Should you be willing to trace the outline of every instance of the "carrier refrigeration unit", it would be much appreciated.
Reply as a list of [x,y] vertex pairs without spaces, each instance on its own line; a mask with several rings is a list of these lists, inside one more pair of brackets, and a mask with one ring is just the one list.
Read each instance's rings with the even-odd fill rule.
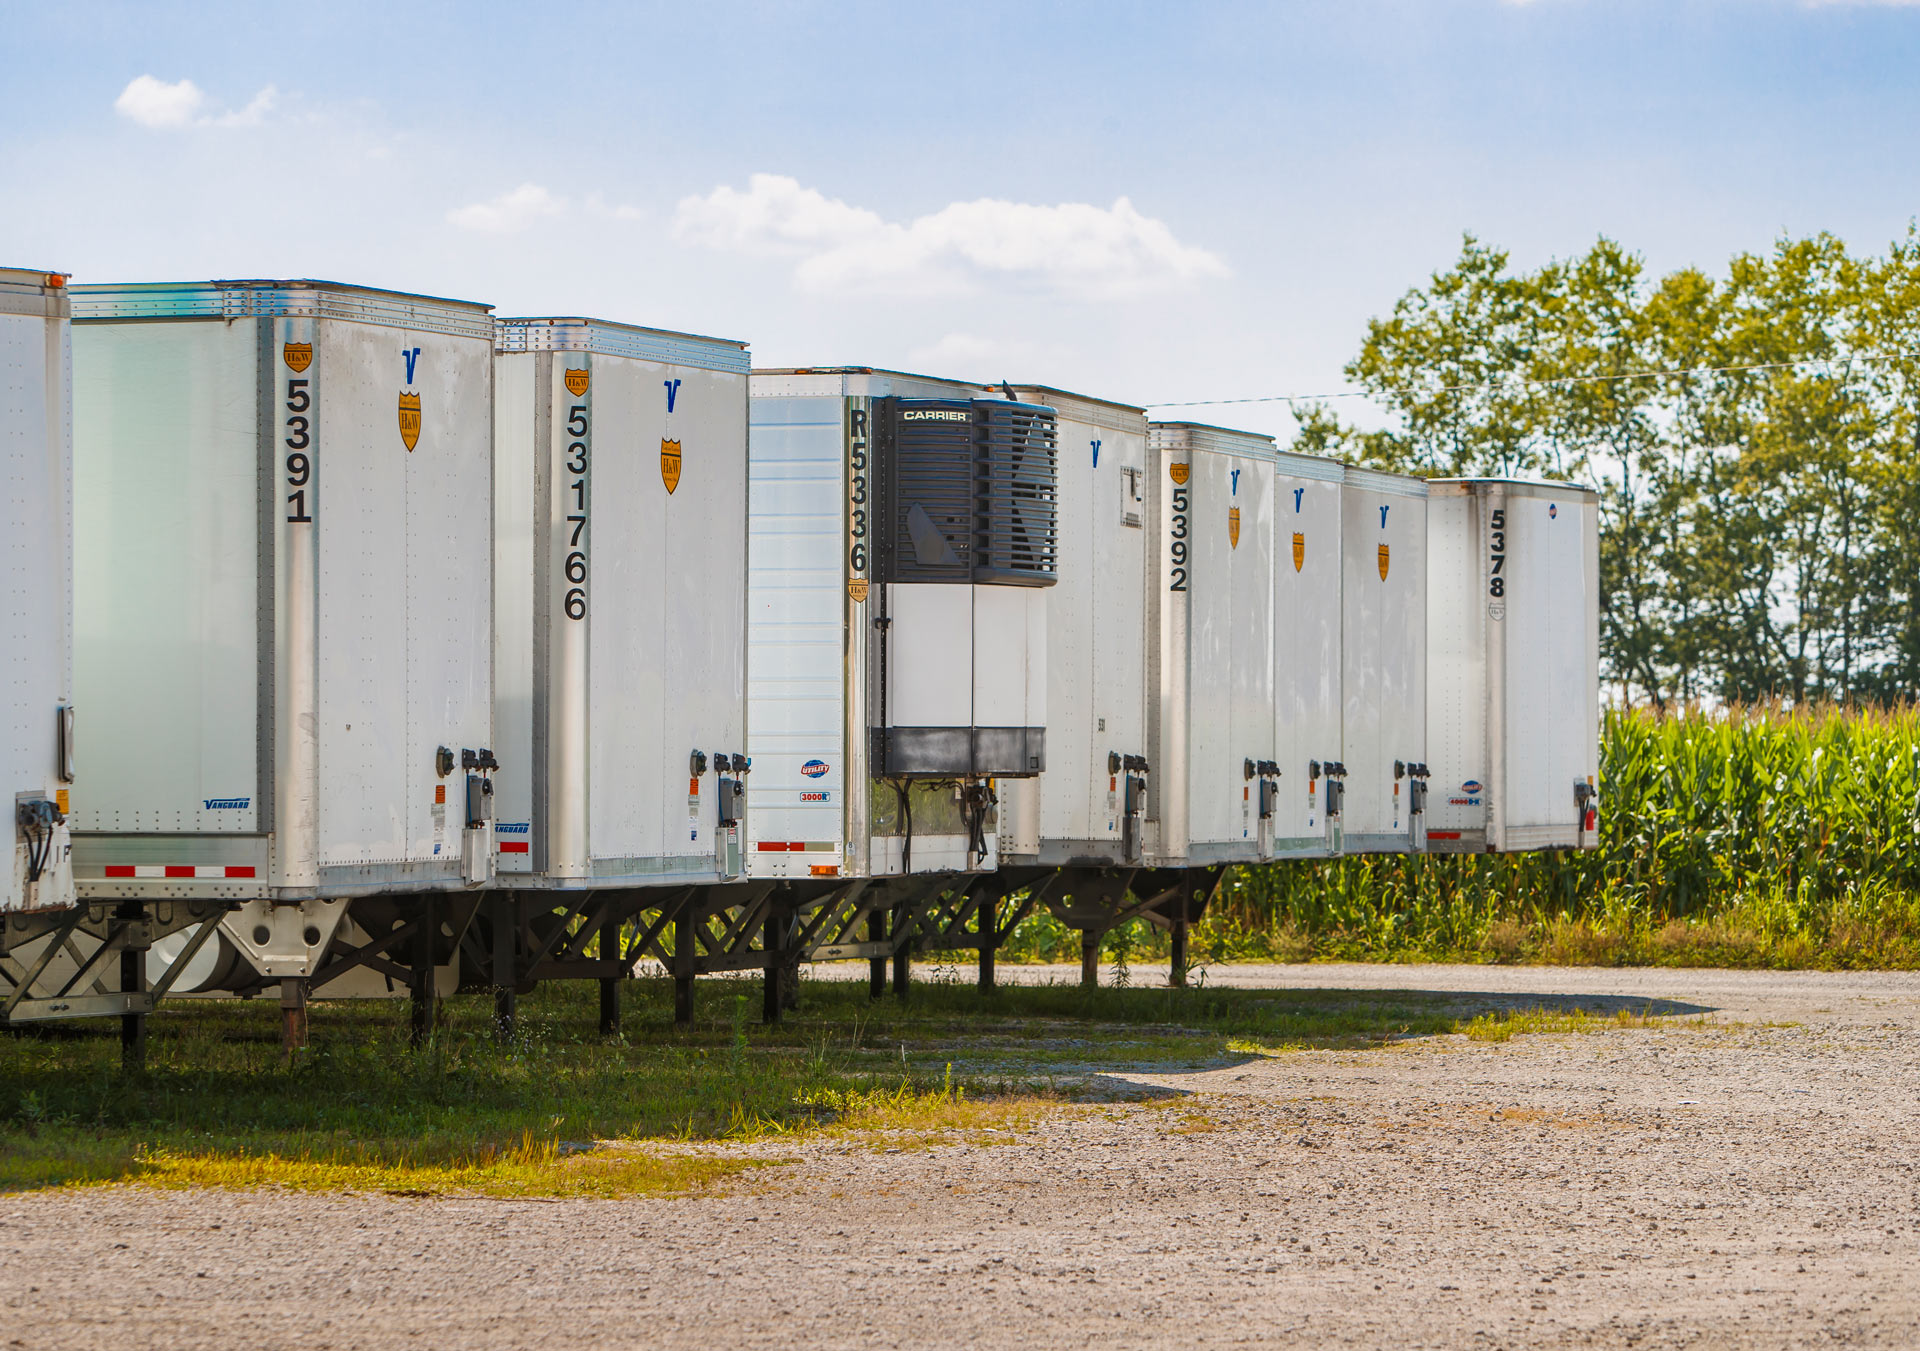
[[47,946],[52,931],[26,915],[70,910],[74,899],[67,819],[72,808],[74,711],[72,673],[72,451],[69,368],[69,303],[64,275],[0,268],[0,468],[7,500],[0,538],[0,567],[5,569],[4,600],[0,607],[0,786],[8,795],[11,846],[0,882],[0,954],[31,962],[25,943]]
[[1046,771],[1041,777],[1010,780],[1000,789],[1001,860],[1009,868],[1102,867],[1141,863],[1147,774],[1145,616],[1146,482],[1148,423],[1143,409],[1040,387],[1015,386],[1009,396],[1055,410],[1059,449],[1058,581],[1047,596],[1046,703]]
[[999,863],[995,784],[1045,769],[1047,605],[1056,574],[1055,416],[1047,406],[980,396],[967,384],[863,368],[756,371],[751,382],[748,669],[750,757],[747,867],[755,877],[814,881],[992,870]]
[[1598,495],[1578,485],[1489,480],[1435,480],[1429,483],[1428,680],[1428,746],[1433,775],[1427,837],[1433,851],[1509,851],[1597,847],[1598,699]]
[[1340,803],[1344,770],[1342,679],[1342,503],[1345,466],[1332,460],[1281,452],[1276,461],[1276,501],[1274,615],[1273,625],[1278,781],[1273,848],[1275,857],[1316,857],[1342,851]]
[[1276,451],[1271,437],[1189,423],[1155,423],[1151,429],[1147,467],[1149,539],[1147,616],[1149,785],[1146,854],[1158,866],[1200,868],[1272,857],[1283,767],[1277,760],[1274,632]]
[[[77,758],[81,782],[95,785],[74,800],[76,884],[81,895],[145,914],[157,943],[148,967],[179,990],[248,989],[276,982],[304,997],[308,977],[327,994],[387,992],[411,942],[416,974],[427,970],[425,941],[439,970],[425,997],[451,986],[454,943],[492,869],[493,320],[486,306],[323,282],[262,280],[74,287],[77,705],[95,709]],[[360,955],[343,976],[320,965],[335,937]]]
[[1424,480],[1348,466],[1342,488],[1342,756],[1333,794],[1341,801],[1338,829],[1344,852],[1402,852],[1423,850],[1426,825],[1427,485]]

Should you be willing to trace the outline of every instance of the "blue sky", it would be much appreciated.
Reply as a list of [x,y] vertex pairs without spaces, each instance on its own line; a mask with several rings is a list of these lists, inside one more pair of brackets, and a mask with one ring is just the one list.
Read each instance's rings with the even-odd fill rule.
[[[1920,209],[1920,4],[1835,0],[1364,0],[1267,4],[565,4],[55,5],[4,2],[0,22],[15,53],[0,84],[0,263],[61,268],[83,281],[306,274],[489,301],[506,313],[580,313],[748,339],[762,363],[903,365],[966,377],[1046,382],[1133,402],[1333,390],[1370,317],[1452,257],[1467,229],[1532,264],[1614,235],[1663,270],[1765,248],[1781,233],[1830,229],[1863,249],[1883,248]],[[1202,417],[1287,434],[1284,404],[1197,410]]]

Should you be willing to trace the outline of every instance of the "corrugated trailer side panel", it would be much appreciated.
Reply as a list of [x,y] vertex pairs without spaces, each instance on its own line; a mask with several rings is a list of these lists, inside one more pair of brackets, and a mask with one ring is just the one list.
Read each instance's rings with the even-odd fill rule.
[[436,788],[448,785],[435,764],[436,750],[491,748],[491,376],[491,343],[466,334],[329,321],[320,324],[316,353],[325,439],[314,513],[319,531],[318,679],[318,838],[320,867],[433,863],[460,857],[463,804],[437,801]]
[[[1426,485],[1423,480],[1348,467],[1343,488],[1343,760],[1346,770],[1342,829],[1344,848],[1350,852],[1397,852],[1424,847],[1410,806],[1412,795],[1404,768],[1426,760]],[[1395,762],[1403,766],[1402,776],[1396,779]]]
[[815,865],[863,874],[865,862],[848,849],[850,793],[865,794],[865,779],[848,764],[846,733],[849,666],[845,545],[846,402],[838,379],[770,382],[754,376],[750,404],[748,591],[749,752],[755,769],[748,782],[747,866],[752,875],[806,876]]
[[1582,807],[1574,785],[1593,782],[1597,756],[1597,578],[1589,560],[1598,531],[1592,495],[1577,489],[1530,485],[1507,488],[1504,505],[1509,561],[1506,568],[1506,648],[1505,809],[1500,818],[1498,847],[1509,850],[1572,846],[1579,842]]
[[[53,909],[71,904],[73,893],[67,824],[47,821],[32,826],[32,836],[18,824],[16,804],[26,799],[69,810],[85,797],[69,798],[62,711],[73,705],[72,447],[69,307],[61,276],[0,268],[0,479],[4,479],[4,515],[0,517],[0,724],[0,781],[12,844],[0,876],[0,912]],[[29,851],[43,861],[37,881],[29,881]]]
[[1467,484],[1436,480],[1429,485],[1429,593],[1428,756],[1433,775],[1428,807],[1428,846],[1435,851],[1476,850],[1485,847],[1492,768],[1487,759],[1488,608],[1498,602],[1486,595],[1488,580],[1479,557],[1479,507]]
[[1311,857],[1339,851],[1339,840],[1329,828],[1324,780],[1313,768],[1342,760],[1342,489],[1345,467],[1335,461],[1283,453],[1278,459],[1275,546],[1275,619],[1276,759],[1280,769],[1274,838],[1276,856]]
[[591,561],[599,598],[592,620],[593,771],[590,809],[596,862],[664,856],[678,861],[677,871],[720,876],[715,850],[715,767],[690,795],[682,782],[691,751],[744,756],[747,747],[745,698],[746,478],[746,352],[733,345],[727,369],[606,357],[594,358],[598,428],[594,464],[598,541]]

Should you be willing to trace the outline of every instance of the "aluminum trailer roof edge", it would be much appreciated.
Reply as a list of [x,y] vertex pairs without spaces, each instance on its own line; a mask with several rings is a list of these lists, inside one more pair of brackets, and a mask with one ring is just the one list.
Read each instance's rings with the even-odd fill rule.
[[[503,353],[538,351],[577,351],[647,360],[736,374],[748,374],[752,365],[747,342],[583,316],[515,316],[496,319],[496,351]],[[585,335],[581,341],[567,340],[575,332]]]
[[1349,485],[1368,490],[1410,497],[1424,498],[1428,496],[1428,479],[1348,465],[1345,469],[1344,479]]
[[298,316],[340,320],[493,340],[494,326],[490,304],[312,279],[220,279],[194,282],[129,283],[90,283],[67,288],[73,297],[75,322]]
[[1343,461],[1325,457],[1304,455],[1296,452],[1280,451],[1275,457],[1277,468],[1282,472],[1296,478],[1341,483],[1345,481],[1348,465]]
[[1158,448],[1194,449],[1216,453],[1227,453],[1276,460],[1280,452],[1275,438],[1266,434],[1191,422],[1149,422],[1149,443]]
[[843,366],[780,367],[754,367],[750,373],[757,376],[858,375],[879,376],[961,386],[971,389],[981,388],[981,381],[938,376],[881,367],[847,365]]
[[1012,381],[983,384],[983,388],[1000,389],[1003,384],[1009,384],[1016,390],[1022,390],[1069,399],[1079,403],[1097,405],[1124,411],[1145,414],[1147,410],[1145,406],[1083,394],[1062,388],[1032,382]]
[[1464,489],[1476,484],[1500,484],[1510,488],[1531,489],[1548,492],[1571,492],[1584,494],[1597,498],[1598,490],[1588,485],[1570,481],[1538,480],[1501,477],[1449,477],[1428,479],[1431,488]]

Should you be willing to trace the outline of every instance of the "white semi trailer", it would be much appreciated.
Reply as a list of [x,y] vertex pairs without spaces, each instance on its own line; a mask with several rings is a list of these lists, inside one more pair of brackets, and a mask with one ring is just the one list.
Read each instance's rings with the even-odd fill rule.
[[618,1023],[618,983],[644,948],[627,924],[647,908],[686,902],[679,893],[741,878],[746,779],[746,579],[748,352],[742,343],[580,317],[502,319],[495,358],[495,640],[498,884],[486,918],[485,950],[504,1026],[519,977],[588,976],[601,980],[603,1031]]
[[1436,852],[1493,852],[1597,847],[1598,735],[1598,498],[1594,490],[1571,484],[1486,479],[1430,481],[1427,728],[1433,788],[1428,811],[1427,847]]
[[1274,635],[1276,450],[1271,437],[1190,423],[1155,423],[1148,447],[1148,514],[1154,525],[1148,586],[1149,738],[1152,774],[1146,835],[1148,858],[1158,866],[1188,868],[1261,861],[1274,855],[1278,784]]
[[[0,926],[0,953],[30,965],[50,941],[44,921],[27,921],[24,916],[71,911],[74,900],[68,821],[75,779],[72,641],[72,451],[69,302],[63,274],[0,268],[0,478],[4,478],[5,516],[0,532],[0,569],[4,569],[4,597],[0,604],[0,789],[7,793],[11,844],[0,878],[0,916],[21,917]],[[17,984],[7,995],[6,1017],[26,1017],[43,1010],[26,1004],[27,989]]]
[[[74,800],[76,885],[83,900],[116,907],[129,950],[160,939],[161,978],[208,991],[278,984],[295,1028],[310,984],[335,994],[413,984],[418,1018],[456,978],[455,943],[493,869],[493,320],[487,306],[326,282],[262,280],[74,287],[77,703],[97,710],[78,752],[78,773],[96,787]],[[120,993],[140,998],[145,969],[129,960]]]
[[902,985],[915,944],[954,939],[976,914],[975,885],[1001,865],[1001,838],[995,787],[1047,768],[1047,601],[1057,578],[1057,423],[1052,408],[1002,397],[984,398],[968,383],[868,368],[756,370],[751,383],[748,670],[750,779],[746,845],[749,877],[780,884],[796,948],[818,958],[867,957],[878,985],[888,956]]

